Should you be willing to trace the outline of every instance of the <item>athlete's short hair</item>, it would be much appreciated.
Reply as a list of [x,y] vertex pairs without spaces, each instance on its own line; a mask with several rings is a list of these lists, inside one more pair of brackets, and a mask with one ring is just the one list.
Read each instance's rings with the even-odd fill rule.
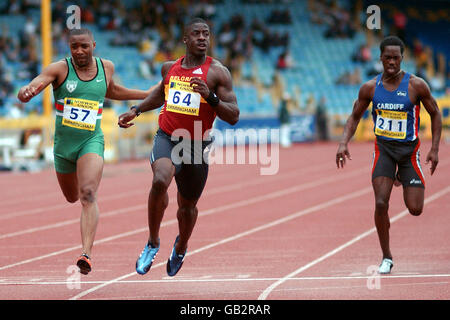
[[69,39],[72,36],[83,35],[87,34],[91,39],[93,39],[93,35],[91,31],[89,29],[85,28],[78,28],[80,29],[75,28],[74,29],[70,29],[69,34]]
[[399,46],[401,51],[402,56],[404,51],[405,46],[403,42],[399,37],[395,36],[389,36],[385,38],[384,38],[382,42],[380,44],[380,53],[382,54],[386,46]]
[[186,23],[184,29],[186,33],[190,28],[191,26],[198,23],[201,23],[206,24],[210,29],[209,25],[204,19],[196,17],[190,20]]

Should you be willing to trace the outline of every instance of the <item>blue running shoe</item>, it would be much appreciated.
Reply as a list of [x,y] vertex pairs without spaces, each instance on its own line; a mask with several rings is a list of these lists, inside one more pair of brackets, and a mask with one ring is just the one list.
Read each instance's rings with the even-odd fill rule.
[[149,270],[154,260],[156,255],[159,250],[159,245],[158,247],[154,246],[151,242],[148,242],[136,262],[136,269],[137,273],[142,275],[146,274]]
[[167,262],[167,274],[170,276],[175,276],[180,269],[183,263],[187,250],[182,254],[177,254],[175,249],[176,243],[177,243],[179,239],[179,234],[176,238],[171,255]]

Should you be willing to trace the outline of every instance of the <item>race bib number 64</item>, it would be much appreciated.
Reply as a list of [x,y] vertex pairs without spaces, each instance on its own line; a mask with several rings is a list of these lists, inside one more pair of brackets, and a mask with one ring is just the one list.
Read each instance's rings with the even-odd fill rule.
[[378,109],[377,111],[377,116],[375,126],[375,134],[381,136],[397,139],[406,139],[407,119],[407,113],[398,111],[382,110]]
[[166,110],[172,112],[185,114],[192,115],[199,115],[201,95],[193,90],[189,83],[190,82],[174,81],[169,82],[169,88],[167,102]]
[[75,98],[64,98],[64,110],[63,115],[62,124],[67,126],[79,129],[93,131],[95,130],[96,123],[99,106],[99,102],[90,100]]

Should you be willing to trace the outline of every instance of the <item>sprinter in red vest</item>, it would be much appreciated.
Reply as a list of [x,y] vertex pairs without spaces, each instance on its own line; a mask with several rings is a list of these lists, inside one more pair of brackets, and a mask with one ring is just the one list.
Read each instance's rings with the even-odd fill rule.
[[140,274],[147,274],[160,247],[159,231],[162,219],[169,202],[167,190],[174,176],[177,184],[178,218],[179,232],[167,263],[167,272],[169,276],[174,276],[182,266],[190,238],[198,216],[197,204],[206,183],[208,172],[208,164],[203,153],[207,153],[208,146],[212,141],[207,132],[212,128],[216,115],[221,119],[233,125],[239,120],[239,110],[229,70],[218,61],[207,55],[210,42],[210,28],[204,20],[195,18],[186,25],[183,40],[186,46],[186,54],[175,61],[166,62],[161,68],[162,80],[144,101],[119,117],[118,123],[120,127],[127,128],[132,125],[131,121],[142,113],[162,106],[159,117],[159,128],[155,136],[153,148],[150,159],[153,173],[153,179],[148,202],[149,239],[136,263],[136,271]]

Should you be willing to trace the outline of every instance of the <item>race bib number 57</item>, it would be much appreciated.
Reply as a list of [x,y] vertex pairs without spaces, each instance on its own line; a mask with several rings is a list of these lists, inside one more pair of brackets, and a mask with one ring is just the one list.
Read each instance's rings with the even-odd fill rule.
[[378,109],[377,111],[377,116],[375,126],[375,134],[381,136],[397,139],[406,139],[407,113],[398,111],[382,110]]
[[99,102],[84,99],[74,98],[64,98],[64,110],[63,115],[62,124],[67,126],[79,129],[93,131],[95,130],[96,123],[99,106]]

